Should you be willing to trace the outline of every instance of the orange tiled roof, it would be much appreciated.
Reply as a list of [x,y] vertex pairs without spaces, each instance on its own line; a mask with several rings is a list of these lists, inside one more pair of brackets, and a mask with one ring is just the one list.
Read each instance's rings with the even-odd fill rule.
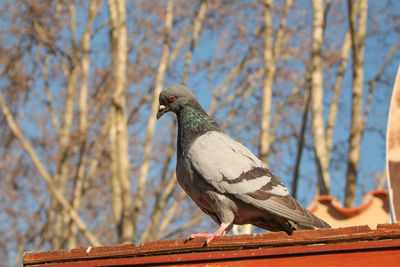
[[317,216],[326,221],[333,227],[341,227],[361,225],[369,224],[369,227],[373,228],[380,223],[389,223],[388,204],[388,190],[374,190],[364,195],[362,204],[357,207],[351,208],[343,207],[340,201],[335,197],[328,195],[318,197],[309,204],[308,209]]

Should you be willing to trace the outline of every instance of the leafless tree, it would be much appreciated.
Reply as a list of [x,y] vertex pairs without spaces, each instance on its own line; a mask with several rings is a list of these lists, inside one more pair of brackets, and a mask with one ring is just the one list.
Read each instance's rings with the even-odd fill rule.
[[212,222],[186,196],[177,183],[175,173],[176,125],[171,114],[156,123],[155,114],[159,92],[170,83],[181,83],[193,89],[202,104],[227,132],[259,154],[277,176],[287,184],[292,183],[293,194],[305,205],[315,196],[309,192],[316,190],[318,194],[330,193],[344,200],[343,185],[347,180],[346,205],[352,206],[363,191],[382,186],[384,179],[375,180],[383,172],[382,153],[373,164],[359,164],[368,158],[360,152],[371,144],[362,141],[374,139],[374,149],[384,150],[385,119],[392,80],[398,59],[398,9],[387,7],[379,1],[269,1],[185,1],[179,0],[157,1],[90,0],[44,1],[17,0],[0,3],[2,23],[0,31],[0,211],[2,222],[0,229],[0,257],[9,265],[18,265],[23,251],[148,241],[163,238],[182,237],[193,231],[210,231]]

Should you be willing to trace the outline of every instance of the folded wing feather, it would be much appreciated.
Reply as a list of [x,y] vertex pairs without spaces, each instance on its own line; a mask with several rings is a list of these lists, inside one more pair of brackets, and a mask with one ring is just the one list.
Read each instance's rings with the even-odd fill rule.
[[262,161],[257,158],[250,150],[224,133],[216,131],[210,131],[195,140],[187,152],[187,154],[194,169],[210,184],[221,193],[228,193],[245,202],[275,214],[300,223],[314,227],[323,227],[320,220],[303,208],[300,205],[289,193],[287,188],[272,174]]

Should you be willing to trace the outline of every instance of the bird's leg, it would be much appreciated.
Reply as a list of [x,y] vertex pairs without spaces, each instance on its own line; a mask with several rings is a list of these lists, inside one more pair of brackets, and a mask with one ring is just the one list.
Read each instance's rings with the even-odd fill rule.
[[224,231],[222,235],[226,235],[230,232],[233,227],[233,224],[230,224]]
[[214,239],[217,236],[225,235],[226,234],[232,229],[232,224],[230,223],[222,223],[219,227],[215,233],[203,233],[191,234],[189,238],[189,240],[197,237],[205,237],[207,238],[206,243],[208,245],[210,241]]

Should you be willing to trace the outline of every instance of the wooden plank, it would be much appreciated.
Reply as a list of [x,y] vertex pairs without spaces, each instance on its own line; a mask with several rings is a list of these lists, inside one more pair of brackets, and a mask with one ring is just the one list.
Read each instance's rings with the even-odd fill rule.
[[163,240],[145,243],[138,246],[131,244],[118,245],[105,247],[85,248],[81,248],[69,250],[59,250],[43,252],[27,252],[24,256],[24,262],[25,266],[34,266],[40,264],[48,264],[60,262],[74,262],[75,265],[81,262],[92,262],[117,259],[127,261],[146,261],[158,259],[182,259],[191,255],[199,256],[204,254],[206,258],[217,253],[239,253],[236,251],[243,251],[240,253],[255,253],[251,250],[262,251],[275,251],[280,248],[292,250],[295,249],[315,247],[315,249],[322,249],[321,244],[330,245],[334,247],[324,246],[331,249],[340,244],[344,249],[347,244],[352,244],[353,248],[356,244],[375,244],[374,242],[384,239],[390,239],[400,242],[400,224],[394,224],[390,225],[378,225],[376,230],[372,230],[366,226],[341,228],[337,229],[309,230],[296,231],[289,236],[282,232],[261,234],[218,237],[211,242],[210,246],[204,247],[204,239],[195,239],[188,242],[184,239],[179,239]]
[[262,266],[268,264],[268,266],[289,266],[296,263],[296,267],[301,266],[322,266],[334,266],[338,264],[342,266],[361,266],[353,264],[367,264],[376,263],[385,264],[400,263],[400,239],[395,240],[387,240],[364,242],[359,242],[332,244],[327,244],[287,247],[255,249],[245,250],[192,253],[188,253],[147,257],[101,259],[86,261],[74,261],[46,264],[42,265],[47,267],[74,266],[115,266],[119,265],[144,266],[162,266],[169,265],[192,266],[203,266],[208,265],[212,262],[219,266],[241,266],[239,264]]

